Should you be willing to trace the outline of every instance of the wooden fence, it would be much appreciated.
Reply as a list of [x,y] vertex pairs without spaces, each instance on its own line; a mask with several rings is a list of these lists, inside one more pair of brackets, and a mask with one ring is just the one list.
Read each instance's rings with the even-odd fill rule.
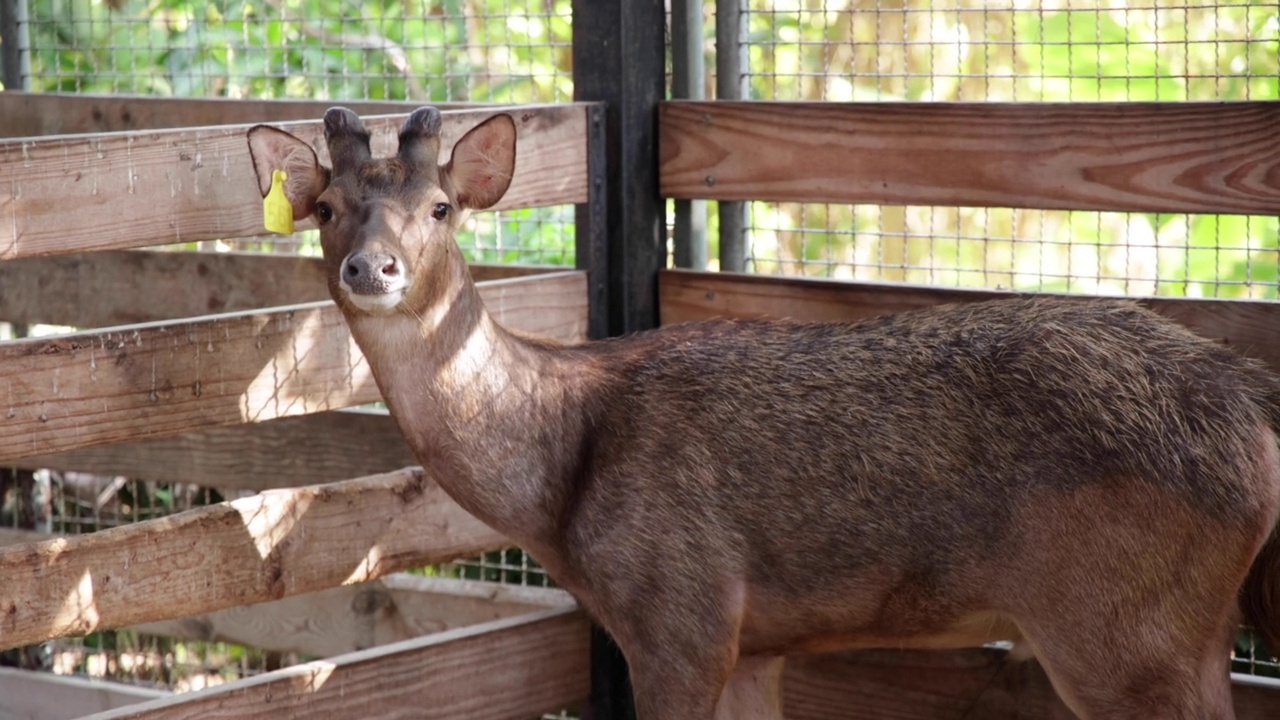
[[[222,638],[329,657],[320,661],[181,696],[152,698],[66,683],[45,696],[98,718],[276,717],[394,717],[405,707],[424,708],[422,718],[519,718],[582,703],[587,694],[589,625],[564,594],[416,580],[397,571],[502,547],[506,540],[464,513],[419,470],[385,414],[345,409],[378,399],[368,371],[326,295],[317,259],[134,250],[166,242],[257,235],[259,199],[244,140],[246,125],[206,126],[297,118],[298,109],[169,100],[38,98],[46,109],[12,122],[29,135],[51,127],[38,119],[55,104],[77,135],[0,140],[0,320],[100,328],[66,335],[0,342],[5,418],[0,425],[0,462],[19,466],[171,478],[259,495],[117,529],[63,539],[0,534],[0,647],[128,625],[185,638]],[[1280,109],[1275,103],[1063,106],[731,103],[668,102],[659,110],[661,189],[667,197],[1272,214],[1280,207]],[[793,659],[784,686],[788,718],[1069,718],[1035,663],[1012,663],[997,649],[944,653],[878,651]],[[987,298],[999,293],[676,271],[658,277],[662,323],[720,316],[848,320],[937,303]],[[520,165],[503,207],[595,202],[591,176],[603,137],[589,104],[510,108],[520,127]],[[588,272],[477,266],[472,268],[488,307],[508,326],[568,339],[585,338],[593,310]],[[1143,301],[1194,329],[1280,368],[1280,303],[1161,299]],[[1237,714],[1241,719],[1280,717],[1280,685],[1266,680],[1236,677]],[[446,112],[446,144],[495,110],[471,107]],[[51,688],[49,677],[5,673],[0,688]],[[386,149],[400,116],[372,120],[376,152]],[[25,98],[0,92],[0,137]],[[319,122],[287,123],[300,136],[316,137]],[[598,271],[599,251],[588,251],[583,267]],[[313,619],[324,630],[299,630],[299,618]]]

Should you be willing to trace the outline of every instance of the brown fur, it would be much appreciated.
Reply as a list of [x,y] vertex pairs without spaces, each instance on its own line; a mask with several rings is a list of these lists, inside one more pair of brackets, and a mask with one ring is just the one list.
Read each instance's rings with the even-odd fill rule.
[[[515,127],[490,121],[459,141],[452,160],[467,171],[360,158],[337,168],[322,195],[296,199],[295,208],[331,204],[335,217],[320,229],[333,292],[395,418],[421,461],[462,506],[525,546],[616,638],[630,661],[640,720],[704,720],[753,696],[752,683],[775,683],[778,657],[794,652],[866,647],[959,647],[999,639],[1025,640],[1036,651],[1065,701],[1083,718],[1231,718],[1227,663],[1239,595],[1249,618],[1273,643],[1280,628],[1280,541],[1267,542],[1280,512],[1277,381],[1257,365],[1128,302],[1042,298],[936,308],[857,324],[730,321],[681,325],[610,341],[568,346],[505,331],[486,314],[452,238],[463,212],[435,221],[428,211],[443,199],[461,210],[493,203],[509,179]],[[345,257],[368,252],[391,254],[411,278],[396,307],[363,311],[339,280]],[[258,153],[284,152],[249,136],[259,168],[272,165]],[[420,116],[401,135],[408,143],[431,122]]]

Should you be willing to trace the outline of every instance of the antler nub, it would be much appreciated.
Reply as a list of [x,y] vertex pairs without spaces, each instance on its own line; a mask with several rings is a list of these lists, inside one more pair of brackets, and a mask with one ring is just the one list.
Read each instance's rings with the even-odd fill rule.
[[346,168],[368,161],[371,157],[370,135],[358,115],[349,109],[341,107],[334,107],[325,112],[324,119],[325,135],[333,168],[334,174],[342,174]]
[[436,162],[440,147],[440,135],[442,124],[442,117],[440,111],[434,107],[426,106],[416,110],[408,117],[399,134],[399,155],[402,160],[411,165],[422,165]]

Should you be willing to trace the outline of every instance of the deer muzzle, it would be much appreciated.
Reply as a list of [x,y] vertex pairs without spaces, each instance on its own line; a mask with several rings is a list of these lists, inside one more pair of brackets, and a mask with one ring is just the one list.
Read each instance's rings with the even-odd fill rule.
[[373,251],[358,251],[350,254],[344,259],[340,271],[340,285],[354,305],[369,312],[389,312],[399,304],[407,287],[403,261],[393,254]]

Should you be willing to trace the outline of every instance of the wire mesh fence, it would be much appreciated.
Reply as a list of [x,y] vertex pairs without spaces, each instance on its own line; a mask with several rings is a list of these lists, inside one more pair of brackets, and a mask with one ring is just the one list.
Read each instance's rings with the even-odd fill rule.
[[[30,86],[32,91],[242,98],[303,98],[327,100],[410,100],[430,102],[515,104],[572,100],[570,0],[402,0],[362,3],[321,0],[247,2],[240,0],[197,2],[190,0],[29,0]],[[564,206],[495,213],[480,217],[458,238],[472,261],[562,265],[574,263],[573,208]],[[314,236],[203,243],[199,249],[241,249],[277,252],[318,252]]]
[[[1033,3],[819,0],[772,2],[749,0],[746,77],[753,98],[766,100],[1043,102],[1105,101],[1259,100],[1280,98],[1280,10],[1275,3],[1046,0]],[[993,288],[1135,295],[1276,298],[1280,219],[1263,217],[1048,211],[973,208],[751,203],[749,268],[759,272]]]

